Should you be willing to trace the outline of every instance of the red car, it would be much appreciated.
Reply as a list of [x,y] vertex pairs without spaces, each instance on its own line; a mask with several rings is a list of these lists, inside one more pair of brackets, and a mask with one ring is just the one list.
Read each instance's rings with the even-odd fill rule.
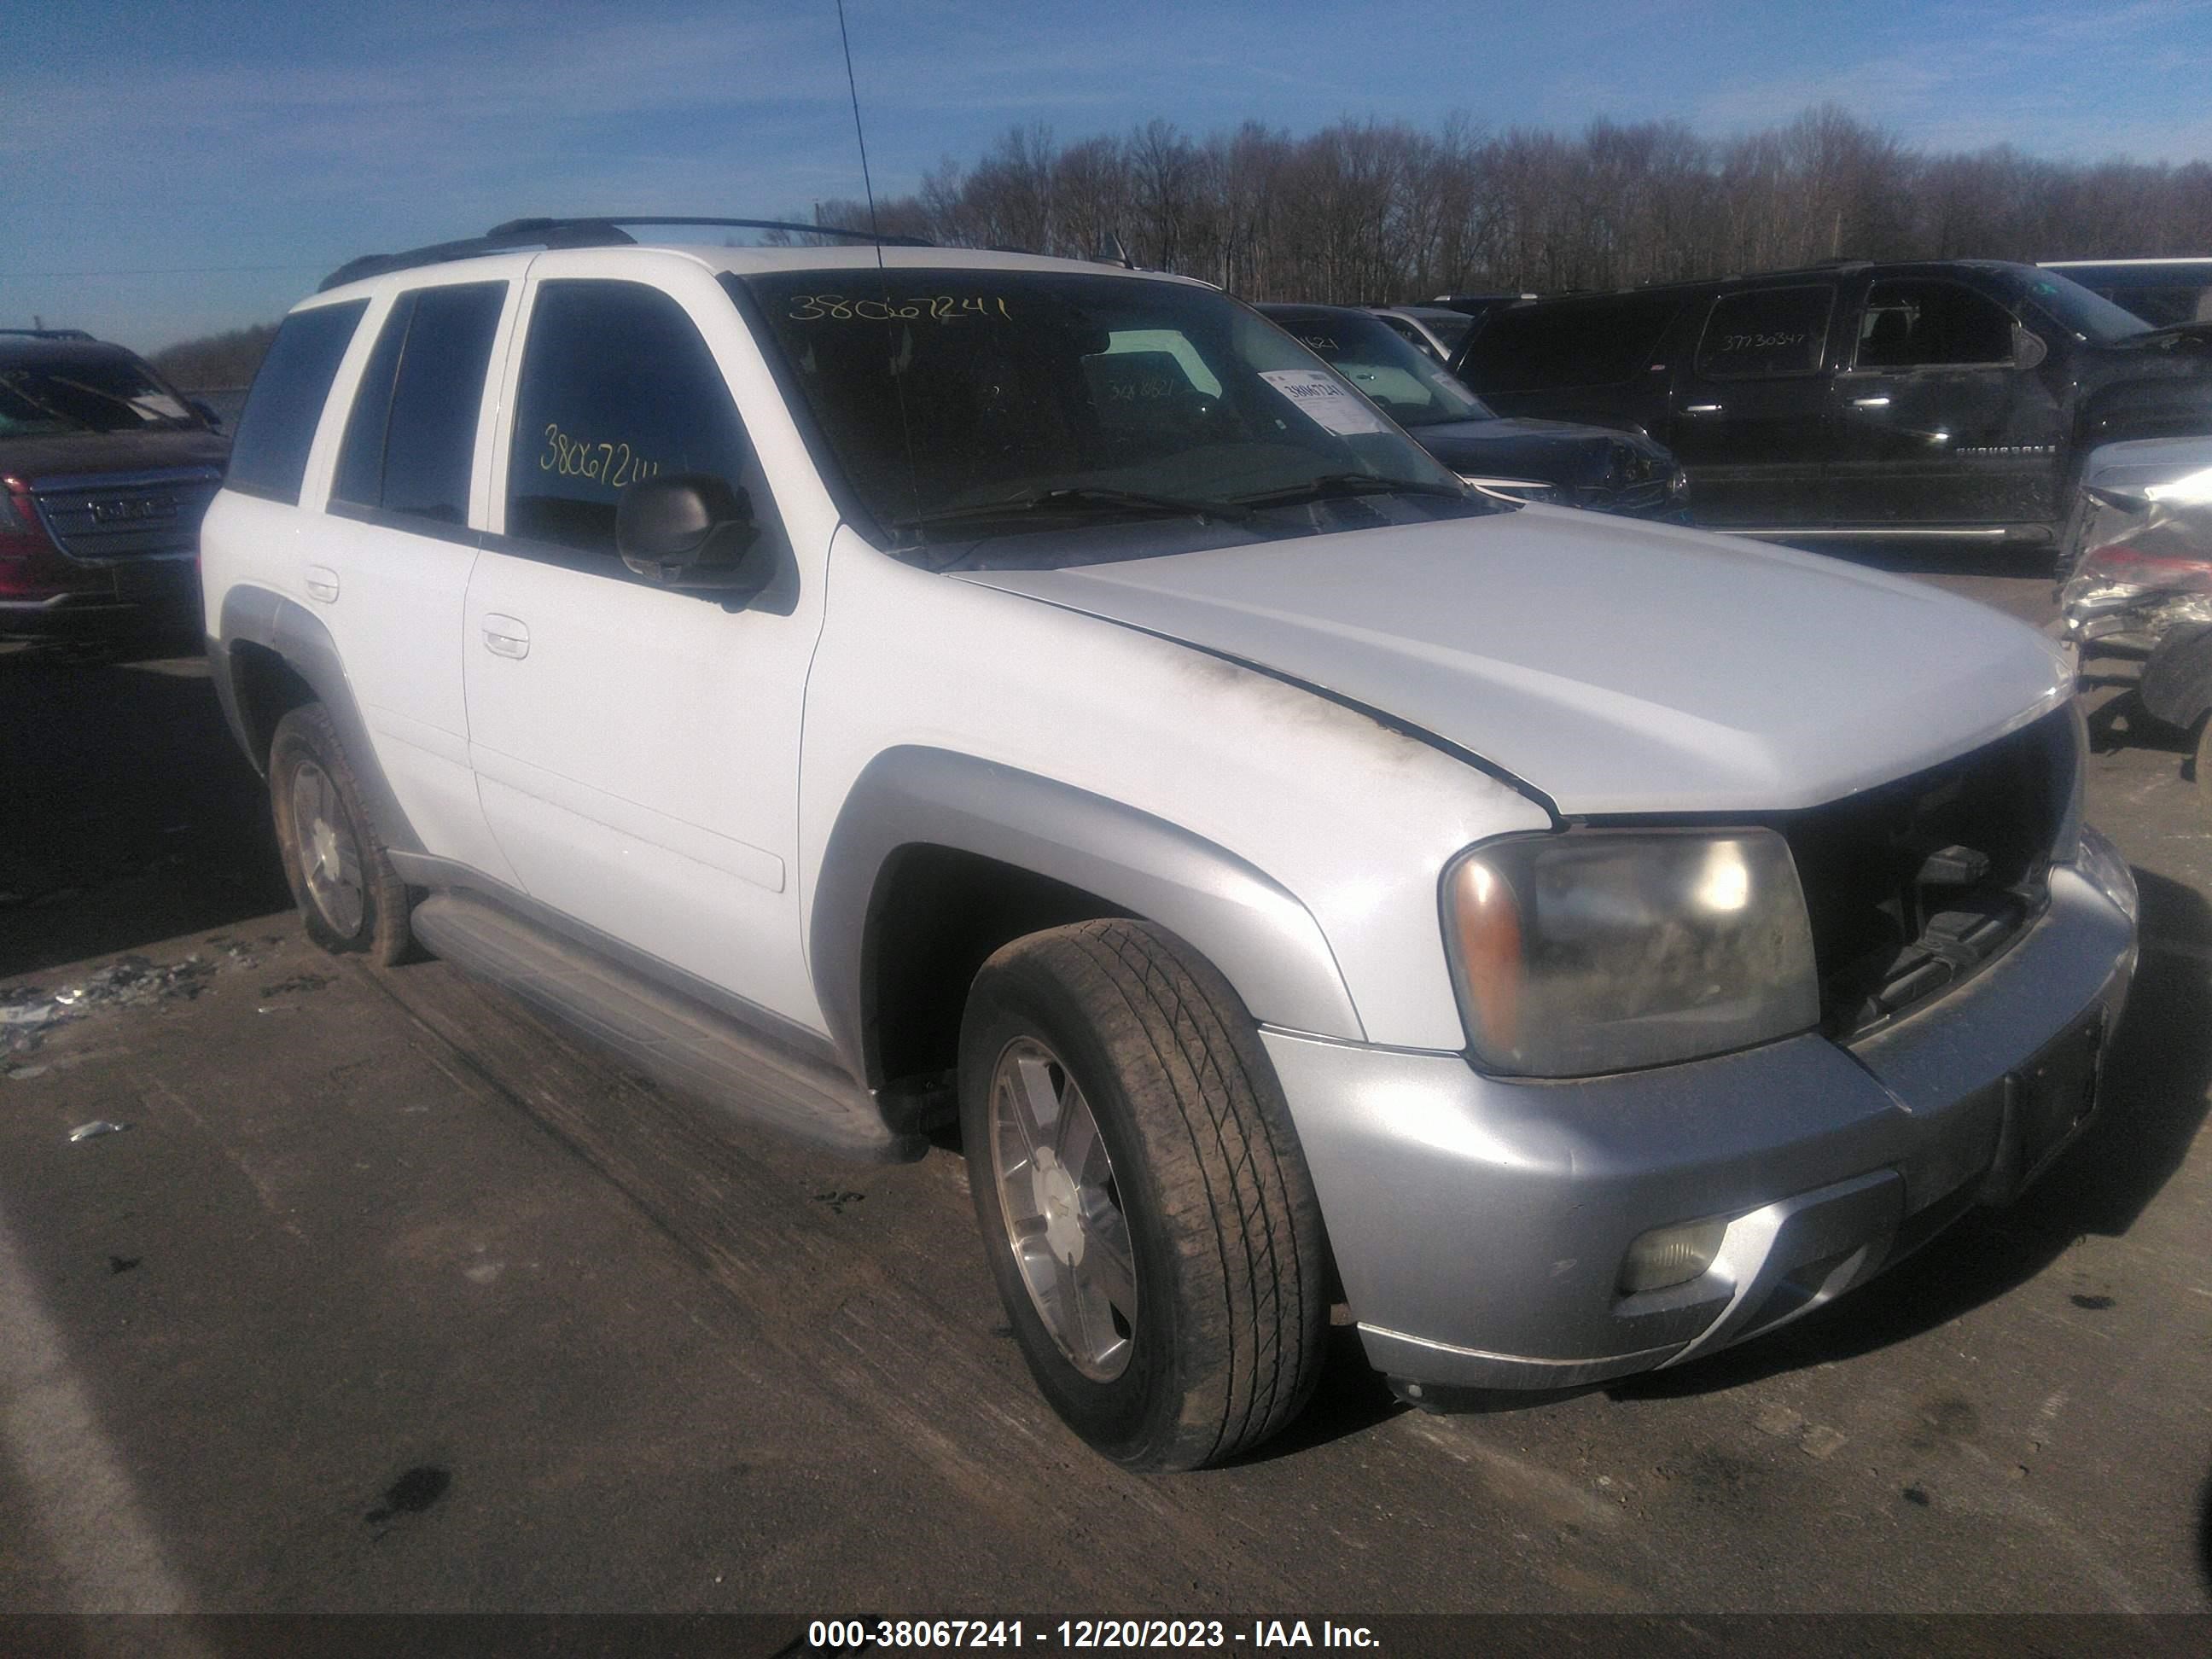
[[195,562],[200,520],[222,481],[228,446],[211,409],[177,393],[135,354],[76,330],[0,331],[0,637],[113,638],[200,631]]

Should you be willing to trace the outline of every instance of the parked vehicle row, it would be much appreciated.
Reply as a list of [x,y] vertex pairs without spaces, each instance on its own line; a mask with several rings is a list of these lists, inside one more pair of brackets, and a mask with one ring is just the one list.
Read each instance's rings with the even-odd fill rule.
[[1856,264],[1523,302],[1493,311],[1462,351],[1457,374],[1502,413],[1632,428],[1663,443],[1687,470],[1699,523],[1733,530],[1808,535],[1926,535],[2051,542],[2083,455],[2106,441],[2212,431],[2212,323],[2156,328],[2052,270],[1997,262],[1953,261],[1888,264]]
[[1182,1468],[1235,1456],[1288,1424],[1314,1387],[1334,1297],[1403,1398],[1463,1387],[1554,1389],[1686,1362],[1784,1324],[1864,1281],[1978,1203],[2010,1200],[2082,1129],[2135,962],[2136,895],[2124,862],[2081,818],[2083,744],[2063,655],[2029,628],[1964,599],[1798,552],[1468,490],[1327,361],[1203,283],[1029,256],[889,246],[750,247],[635,240],[628,221],[521,221],[471,241],[356,262],[286,319],[255,385],[202,541],[212,675],[244,752],[262,769],[304,926],[325,947],[395,963],[418,942],[586,1026],[674,1085],[859,1157],[918,1156],[925,1130],[957,1117],[987,1262],[1038,1388],[1088,1443],[1133,1468]]

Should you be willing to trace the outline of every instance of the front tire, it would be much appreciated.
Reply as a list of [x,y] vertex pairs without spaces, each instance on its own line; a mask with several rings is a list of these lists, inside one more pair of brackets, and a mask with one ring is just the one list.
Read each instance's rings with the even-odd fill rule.
[[1087,1443],[1133,1470],[1189,1469],[1227,1459],[1281,1431],[1304,1404],[1318,1376],[1326,1320],[1326,1248],[1317,1203],[1282,1096],[1249,1016],[1221,975],[1177,938],[1143,922],[1119,920],[1079,923],[1017,940],[992,957],[973,982],[963,1026],[959,1072],[963,1134],[974,1199],[993,1273],[1024,1357],[1045,1398]]
[[408,896],[371,826],[354,773],[325,706],[310,702],[283,715],[273,736],[268,771],[275,825],[285,873],[310,939],[333,954],[360,953],[386,967],[404,960],[410,951]]

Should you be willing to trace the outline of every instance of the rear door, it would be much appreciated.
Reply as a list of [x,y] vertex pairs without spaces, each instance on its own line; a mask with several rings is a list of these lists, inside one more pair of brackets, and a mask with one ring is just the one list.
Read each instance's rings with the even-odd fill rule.
[[1913,526],[1984,526],[2054,520],[2057,513],[2063,379],[2059,364],[2015,365],[2015,318],[1998,299],[1954,279],[1915,276],[1875,279],[1858,313],[1850,362],[1833,382],[1838,422],[1833,479],[1838,520],[1852,525]]
[[[367,348],[330,470],[325,517],[316,535],[297,542],[301,590],[335,639],[383,772],[426,850],[508,880],[513,876],[486,829],[468,756],[461,653],[463,602],[477,552],[480,441],[488,378],[520,287],[512,276],[487,278],[477,273],[468,280],[433,282],[397,290],[367,318]],[[525,260],[507,261],[518,277]]]
[[1691,496],[1698,522],[1730,526],[1810,526],[1826,522],[1830,515],[1826,461],[1831,436],[1830,381],[1833,379],[1829,343],[1838,295],[1833,282],[1801,281],[1724,291],[1712,301],[1686,360],[1676,365],[1672,423],[1665,439],[1691,479]]
[[[491,528],[468,589],[464,649],[471,751],[487,819],[530,896],[627,948],[800,1024],[819,1027],[819,1012],[802,958],[796,849],[798,754],[806,672],[822,617],[821,566],[833,520],[785,510],[760,455],[765,442],[781,479],[814,477],[757,347],[727,295],[695,260],[578,251],[542,255],[533,267],[506,390]],[[762,533],[777,545],[784,573],[751,603],[726,608],[718,595],[664,589],[631,573],[614,546],[617,502],[641,479],[683,472],[716,474],[748,495]]]

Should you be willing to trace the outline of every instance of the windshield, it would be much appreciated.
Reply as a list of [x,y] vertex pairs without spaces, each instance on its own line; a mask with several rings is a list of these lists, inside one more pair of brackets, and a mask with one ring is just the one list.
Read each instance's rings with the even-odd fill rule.
[[2140,317],[2105,299],[2069,278],[2051,271],[2038,270],[2026,285],[2027,296],[2078,337],[2100,345],[2146,331],[2151,326]]
[[1404,314],[1414,319],[1442,343],[1447,352],[1455,354],[1465,340],[1475,319],[1467,313],[1440,308],[1408,308]]
[[1344,311],[1303,311],[1269,307],[1265,314],[1337,369],[1401,425],[1410,429],[1442,422],[1496,418],[1493,411],[1431,356],[1407,342],[1381,319],[1365,313]]
[[201,418],[132,358],[121,355],[88,354],[79,356],[42,356],[36,362],[0,363],[0,436],[52,435],[87,433],[105,434],[198,428]]
[[893,269],[887,271],[808,271],[727,278],[751,294],[850,483],[902,546],[1036,532],[1042,521],[1216,515],[1240,520],[1296,501],[1404,491],[1462,499],[1459,483],[1319,362],[1248,309],[1206,288],[1156,279],[1054,271]]

